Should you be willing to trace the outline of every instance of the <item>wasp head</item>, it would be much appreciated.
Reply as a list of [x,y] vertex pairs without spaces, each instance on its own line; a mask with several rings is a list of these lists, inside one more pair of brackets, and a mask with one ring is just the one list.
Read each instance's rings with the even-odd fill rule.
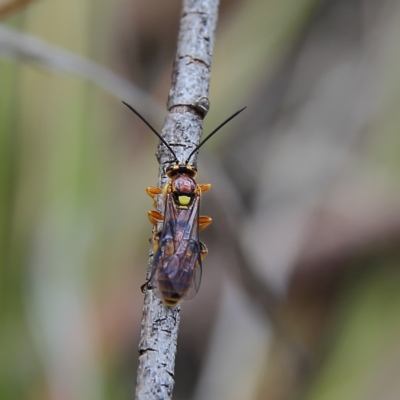
[[187,163],[176,163],[172,165],[171,165],[166,169],[166,173],[168,177],[172,179],[174,177],[178,175],[181,175],[185,174],[193,178],[195,177],[197,173],[197,169],[193,166]]

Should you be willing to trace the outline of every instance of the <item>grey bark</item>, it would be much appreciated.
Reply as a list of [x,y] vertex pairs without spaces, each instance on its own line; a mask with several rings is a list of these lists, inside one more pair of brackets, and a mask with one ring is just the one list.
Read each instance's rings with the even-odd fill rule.
[[[202,133],[203,119],[209,108],[208,94],[212,54],[219,2],[218,0],[184,0],[180,25],[177,50],[172,77],[172,84],[167,105],[169,112],[166,118],[162,132],[163,137],[172,147],[180,161],[184,161],[194,147],[198,144]],[[171,398],[174,382],[174,372],[175,358],[180,317],[180,306],[170,308],[165,306],[149,289],[145,294],[139,351],[139,357],[136,390],[136,400],[145,400],[154,399],[162,400]],[[168,180],[165,174],[165,168],[170,164],[173,157],[165,146],[160,143],[158,149],[157,157],[160,165],[158,180],[158,186],[163,188]],[[163,213],[164,211],[162,195],[158,198],[157,210]],[[146,277],[150,276],[152,257],[150,253],[149,266]],[[196,155],[191,160],[196,163]]]

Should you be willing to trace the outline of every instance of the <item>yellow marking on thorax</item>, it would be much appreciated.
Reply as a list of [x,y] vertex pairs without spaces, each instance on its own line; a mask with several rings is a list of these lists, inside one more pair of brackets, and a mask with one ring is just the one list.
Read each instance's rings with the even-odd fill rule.
[[179,196],[178,199],[181,206],[187,206],[190,202],[191,198],[188,196]]

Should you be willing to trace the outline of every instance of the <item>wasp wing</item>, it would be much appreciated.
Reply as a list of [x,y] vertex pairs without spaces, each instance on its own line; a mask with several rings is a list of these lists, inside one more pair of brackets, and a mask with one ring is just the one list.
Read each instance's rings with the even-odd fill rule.
[[175,204],[172,194],[166,194],[165,204],[164,223],[159,239],[158,248],[154,256],[153,263],[153,271],[151,279],[151,286],[155,289],[157,294],[161,299],[173,301],[177,302],[181,299],[192,299],[198,291],[200,284],[202,271],[202,267],[200,253],[201,251],[199,239],[199,228],[198,223],[200,198],[196,196],[190,206],[186,209],[179,209]]

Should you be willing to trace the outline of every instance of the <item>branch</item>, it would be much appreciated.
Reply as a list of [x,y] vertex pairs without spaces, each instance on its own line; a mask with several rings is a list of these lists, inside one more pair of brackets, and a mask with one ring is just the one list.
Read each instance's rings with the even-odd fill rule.
[[[186,160],[192,149],[199,143],[202,132],[203,119],[209,108],[208,94],[214,36],[217,20],[218,0],[184,0],[178,39],[178,45],[172,77],[172,83],[167,106],[170,113],[166,118],[162,133],[163,137],[173,148],[179,160]],[[139,357],[136,392],[136,400],[159,399],[171,399],[174,382],[174,369],[179,323],[180,306],[172,308],[165,307],[152,291],[148,290],[145,294],[139,351]],[[165,167],[171,163],[171,152],[160,143],[157,156],[160,165],[158,181],[158,187],[164,187],[168,180],[165,174]],[[164,213],[163,199],[159,198],[157,206],[159,212]],[[147,277],[150,276],[152,257],[151,253]],[[195,156],[193,163],[197,164]]]

